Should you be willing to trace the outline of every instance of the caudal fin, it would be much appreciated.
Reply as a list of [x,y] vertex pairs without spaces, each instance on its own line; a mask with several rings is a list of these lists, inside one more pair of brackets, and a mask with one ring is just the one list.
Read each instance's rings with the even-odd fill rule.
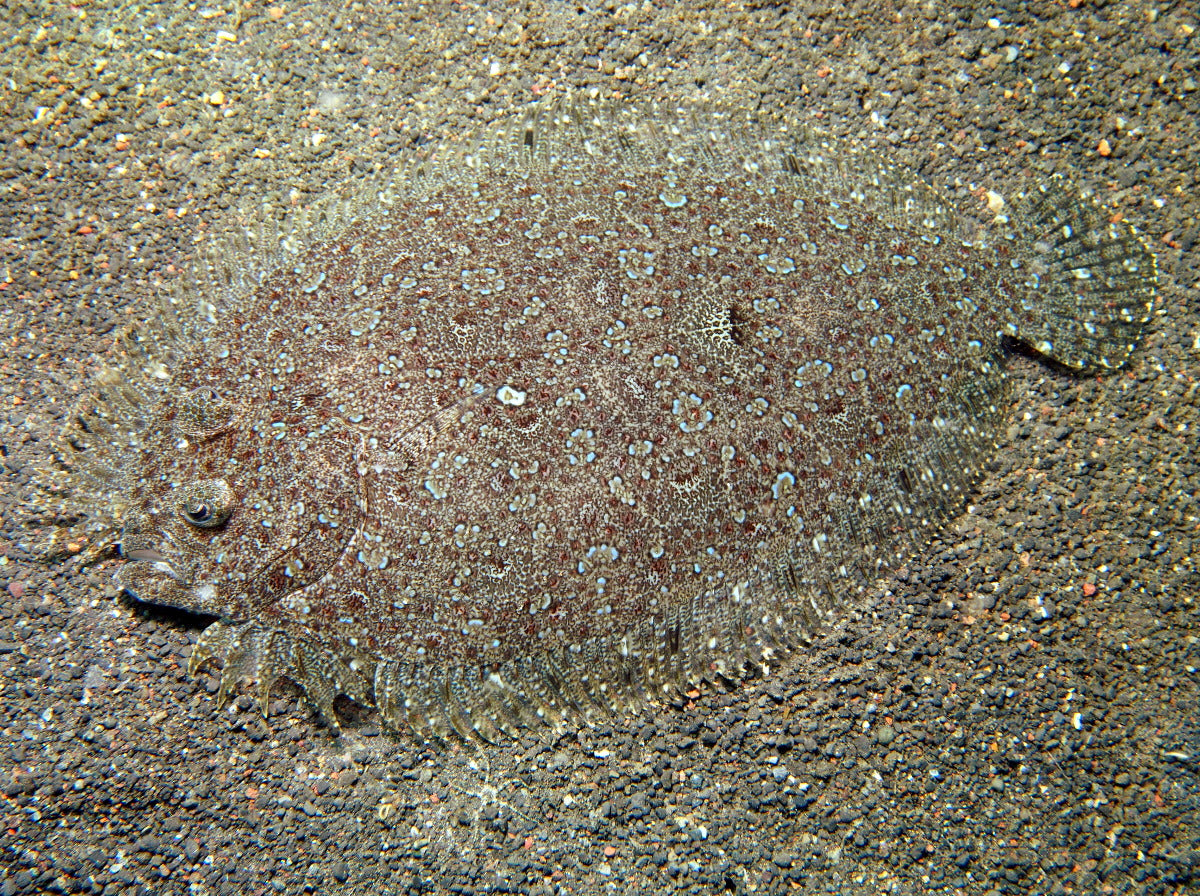
[[1005,322],[1006,333],[1054,360],[1074,369],[1122,367],[1135,347],[1152,312],[1157,280],[1155,257],[1131,225],[1110,222],[1098,205],[1069,191],[1061,180],[1040,185],[1025,197],[1012,221],[1013,237],[1026,279],[1011,320]]

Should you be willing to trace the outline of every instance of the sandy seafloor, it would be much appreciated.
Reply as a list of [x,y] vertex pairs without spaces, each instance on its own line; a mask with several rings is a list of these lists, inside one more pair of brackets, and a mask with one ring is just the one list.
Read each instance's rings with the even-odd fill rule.
[[217,711],[212,673],[190,680],[183,670],[202,621],[120,597],[110,582],[116,564],[29,563],[7,511],[0,574],[0,893],[1200,893],[1197,193],[1200,187],[1200,24],[1194,5],[1146,2],[813,4],[698,3],[657,11],[652,3],[6,3],[0,9],[0,493],[6,511],[27,496],[34,449],[27,420],[40,414],[45,382],[82,378],[115,329],[136,316],[201,234],[219,231],[233,210],[318,196],[327,185],[390,166],[414,141],[462,132],[538,95],[568,86],[597,86],[604,94],[654,98],[705,93],[848,132],[902,160],[979,212],[986,188],[1007,196],[1051,172],[1064,172],[1137,224],[1157,249],[1162,273],[1159,311],[1129,369],[1107,377],[1074,378],[1028,359],[1016,359],[1013,422],[976,501],[863,610],[766,679],[729,691],[707,689],[687,706],[482,752],[433,751],[381,732],[369,714],[353,720],[339,740],[281,685],[265,724],[246,698]]

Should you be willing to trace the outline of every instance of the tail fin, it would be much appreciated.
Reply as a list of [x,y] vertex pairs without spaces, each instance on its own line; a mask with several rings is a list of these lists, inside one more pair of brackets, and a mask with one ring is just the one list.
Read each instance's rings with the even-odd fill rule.
[[1090,200],[1080,198],[1056,179],[1027,194],[1012,221],[1015,241],[1025,247],[1015,254],[1027,274],[1026,287],[1020,296],[1020,306],[1013,309],[1014,319],[1006,322],[1005,332],[1044,355],[1073,369],[1119,368],[1128,360],[1151,314],[1157,282],[1155,257],[1131,225],[1109,222],[1100,208]]

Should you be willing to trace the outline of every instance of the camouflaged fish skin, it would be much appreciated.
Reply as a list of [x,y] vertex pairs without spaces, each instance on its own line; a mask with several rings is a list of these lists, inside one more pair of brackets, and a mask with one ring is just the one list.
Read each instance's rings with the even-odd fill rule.
[[1134,347],[1154,299],[1154,258],[1132,232],[1056,183],[1037,188],[991,245],[967,241],[948,202],[908,172],[793,127],[717,110],[546,104],[430,157],[410,160],[382,194],[341,213],[317,235],[294,225],[303,249],[260,248],[254,277],[255,250],[232,254],[227,274],[201,279],[201,315],[182,328],[162,382],[119,452],[122,585],[141,599],[220,617],[202,635],[191,662],[223,661],[222,696],[242,678],[255,682],[262,701],[280,676],[295,680],[331,724],[339,693],[377,707],[386,723],[427,737],[497,737],[525,726],[561,725],[675,695],[697,681],[740,675],[804,641],[888,570],[920,551],[937,525],[960,510],[992,452],[1007,407],[1004,362],[1009,336],[1072,368],[1120,367]]

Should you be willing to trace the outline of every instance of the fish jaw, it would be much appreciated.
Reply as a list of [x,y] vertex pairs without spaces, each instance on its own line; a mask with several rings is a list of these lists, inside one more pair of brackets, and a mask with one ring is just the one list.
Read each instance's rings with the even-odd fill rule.
[[192,566],[181,557],[164,534],[158,536],[144,530],[131,532],[128,528],[122,537],[121,549],[125,562],[115,575],[116,583],[139,600],[148,603],[160,604],[202,614],[222,615],[218,588],[213,584],[194,581]]

